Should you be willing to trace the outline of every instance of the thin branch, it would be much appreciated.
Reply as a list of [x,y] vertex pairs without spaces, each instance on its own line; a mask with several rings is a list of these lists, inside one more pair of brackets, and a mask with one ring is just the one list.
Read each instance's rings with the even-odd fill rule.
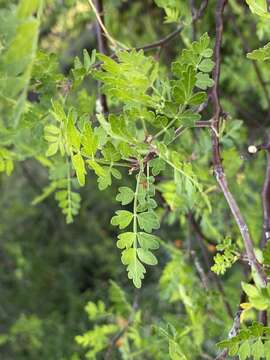
[[210,290],[209,289],[209,280],[203,268],[200,263],[198,258],[194,250],[191,250],[190,253],[190,255],[194,261],[194,266],[195,264],[196,269],[201,280],[203,286],[206,291]]
[[220,125],[220,120],[222,112],[219,96],[219,82],[221,58],[220,53],[223,30],[223,14],[225,5],[228,0],[218,0],[215,14],[216,28],[216,38],[214,50],[214,55],[215,65],[213,71],[213,79],[215,83],[211,92],[211,98],[213,105],[214,112],[212,120],[212,128],[216,130],[212,132],[212,144],[213,160],[214,174],[227,202],[241,233],[248,258],[250,266],[255,270],[260,280],[262,286],[267,286],[267,277],[262,266],[258,261],[256,257],[251,239],[247,225],[243,217],[236,201],[229,188],[222,164],[220,153],[220,145],[218,136]]
[[[94,0],[95,2],[95,8],[99,17],[97,17],[96,28],[97,34],[98,50],[100,53],[108,55],[109,49],[107,36],[101,24],[104,23],[103,2],[103,0]],[[106,95],[101,93],[100,90],[100,82],[98,87],[99,91],[99,94],[100,104],[102,108],[102,112],[108,113],[108,107]],[[101,21],[101,23],[98,20],[99,18]]]

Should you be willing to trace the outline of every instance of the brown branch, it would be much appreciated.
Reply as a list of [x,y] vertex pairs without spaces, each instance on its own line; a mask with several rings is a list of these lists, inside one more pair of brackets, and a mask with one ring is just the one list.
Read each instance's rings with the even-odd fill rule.
[[[96,22],[96,30],[97,36],[98,50],[100,53],[108,55],[109,51],[108,41],[106,35],[103,30],[98,20]],[[95,0],[94,3],[97,11],[99,15],[102,22],[103,23],[104,23],[103,2],[103,0]],[[100,103],[102,108],[102,112],[108,113],[108,108],[106,95],[100,93],[100,84],[99,86],[99,95]]]
[[212,120],[212,127],[214,131],[212,131],[212,143],[213,161],[214,173],[218,183],[228,204],[234,218],[237,224],[243,239],[244,244],[249,261],[249,265],[255,270],[261,282],[261,285],[265,287],[267,284],[267,278],[262,266],[258,261],[256,257],[251,239],[247,225],[243,217],[236,201],[229,188],[221,161],[219,137],[220,120],[222,113],[219,96],[219,82],[221,58],[220,52],[223,32],[223,14],[225,5],[228,0],[218,0],[215,14],[216,28],[216,38],[214,50],[214,55],[215,65],[213,71],[213,79],[215,83],[211,92],[211,97],[214,112]]

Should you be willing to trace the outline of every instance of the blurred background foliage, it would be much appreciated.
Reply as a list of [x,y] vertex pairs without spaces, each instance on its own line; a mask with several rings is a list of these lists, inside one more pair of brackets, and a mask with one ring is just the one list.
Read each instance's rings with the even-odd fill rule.
[[[177,353],[176,343],[188,359],[211,359],[217,353],[216,342],[227,336],[231,323],[222,298],[226,296],[232,309],[236,311],[241,290],[238,284],[246,271],[242,263],[237,264],[222,277],[225,295],[199,280],[201,267],[208,277],[212,276],[204,262],[200,241],[185,208],[187,199],[180,197],[172,212],[160,202],[161,228],[158,232],[164,243],[158,253],[159,265],[149,271],[141,291],[136,291],[127,279],[125,268],[121,265],[119,252],[115,247],[116,231],[110,224],[111,216],[117,207],[115,196],[120,183],[116,181],[110,189],[99,192],[94,175],[88,175],[87,184],[81,191],[82,207],[73,224],[67,225],[53,197],[36,206],[30,204],[47,183],[47,171],[38,162],[28,159],[27,136],[36,136],[36,149],[46,147],[38,135],[41,131],[37,122],[32,132],[17,139],[27,159],[17,164],[11,176],[0,175],[0,206],[1,210],[0,229],[0,284],[1,290],[0,317],[0,357],[4,360],[74,360],[86,358],[82,345],[95,351],[87,356],[103,360],[107,352],[107,359],[182,359]],[[261,143],[268,129],[270,101],[265,92],[269,92],[269,68],[264,64],[259,65],[264,84],[258,79],[253,63],[245,57],[246,52],[264,45],[270,35],[269,24],[251,14],[242,1],[232,0],[226,11],[221,81],[223,110],[228,114],[228,121],[222,141],[224,166],[232,189],[248,222],[253,238],[258,245],[261,237],[262,217],[260,196],[265,170],[264,153],[251,158],[245,150],[251,142]],[[91,51],[97,47],[95,17],[86,0],[46,0],[41,23],[38,56],[33,68],[33,78],[43,75],[39,103],[35,111],[38,118],[47,107],[51,97],[58,92],[64,92],[70,78],[75,55],[82,59],[83,48]],[[106,26],[114,38],[131,47],[147,44],[168,34],[177,26],[163,10],[168,1],[136,0],[104,0],[104,15]],[[237,229],[211,175],[211,145],[208,130],[186,131],[181,140],[181,148],[194,159],[199,178],[213,188],[209,195],[215,216],[210,217],[202,212],[199,222],[202,231],[210,241],[203,241],[210,264],[216,251],[215,245],[229,235],[242,250],[243,248]],[[182,33],[163,49],[152,51],[155,58],[160,61],[162,71],[166,73],[171,62],[187,44],[206,31],[213,40],[214,30],[214,1],[210,1],[204,17],[194,27],[188,24],[191,15],[190,4],[200,5],[200,1],[182,1],[171,1],[175,13],[187,24]],[[88,79],[77,90],[72,100],[82,113],[94,114],[98,95],[96,83]],[[159,196],[168,200],[175,190],[165,178],[161,180]],[[7,10],[17,5],[18,1],[0,0],[2,18]],[[123,173],[125,183],[134,185],[134,179]],[[120,334],[111,347],[109,341],[118,330]],[[86,333],[99,323],[96,333]],[[31,118],[24,117],[22,124],[31,122]],[[121,290],[116,286],[121,286],[125,293],[121,302]],[[99,310],[92,304],[102,301]],[[246,319],[254,319],[254,313],[250,312]],[[212,112],[205,110],[206,118]],[[126,325],[130,328],[121,334]],[[31,103],[31,92],[27,97]]]

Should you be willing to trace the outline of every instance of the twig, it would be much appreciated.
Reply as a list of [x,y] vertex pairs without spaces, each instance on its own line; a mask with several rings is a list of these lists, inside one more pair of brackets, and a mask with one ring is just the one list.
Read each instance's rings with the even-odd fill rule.
[[209,289],[209,280],[203,268],[200,263],[198,258],[194,250],[192,250],[191,249],[190,254],[194,261],[194,266],[195,264],[196,269],[201,280],[203,286],[206,291],[210,290]]
[[213,160],[214,174],[228,204],[234,218],[238,226],[243,239],[250,266],[255,270],[263,287],[267,286],[267,278],[262,266],[258,261],[255,254],[248,228],[234,197],[230,191],[221,161],[219,137],[216,135],[219,133],[220,119],[222,112],[219,97],[219,88],[220,66],[221,60],[220,53],[223,30],[223,14],[225,5],[228,0],[218,0],[217,4],[215,17],[216,23],[216,38],[214,50],[214,55],[215,65],[213,71],[213,79],[215,83],[211,92],[211,98],[213,105],[214,112],[212,120],[212,128],[216,130],[212,132],[212,144]]
[[[192,227],[196,234],[199,241],[198,242],[201,249],[204,260],[205,263],[217,288],[220,293],[224,306],[228,314],[232,319],[233,317],[233,313],[231,307],[229,303],[226,299],[226,296],[222,285],[219,278],[211,271],[211,265],[208,253],[204,244],[204,240],[210,243],[209,238],[205,237],[201,230],[199,225],[192,214],[189,215],[189,220]],[[210,242],[213,244],[213,241]]]

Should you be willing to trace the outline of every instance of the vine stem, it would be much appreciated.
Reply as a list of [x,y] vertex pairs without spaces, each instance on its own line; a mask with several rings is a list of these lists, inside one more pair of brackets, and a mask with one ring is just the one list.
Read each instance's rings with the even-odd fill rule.
[[267,277],[262,266],[257,260],[247,225],[243,217],[235,199],[229,188],[221,160],[220,149],[220,144],[218,135],[220,127],[220,121],[222,113],[219,96],[219,82],[221,58],[220,54],[223,30],[223,16],[224,8],[228,0],[218,0],[215,14],[216,26],[216,37],[214,51],[214,55],[215,65],[213,71],[213,75],[214,85],[211,92],[211,98],[213,105],[214,112],[212,120],[212,143],[213,161],[214,173],[217,181],[229,206],[229,207],[241,233],[248,258],[250,266],[253,268],[257,275],[262,287],[266,287],[267,283]]

